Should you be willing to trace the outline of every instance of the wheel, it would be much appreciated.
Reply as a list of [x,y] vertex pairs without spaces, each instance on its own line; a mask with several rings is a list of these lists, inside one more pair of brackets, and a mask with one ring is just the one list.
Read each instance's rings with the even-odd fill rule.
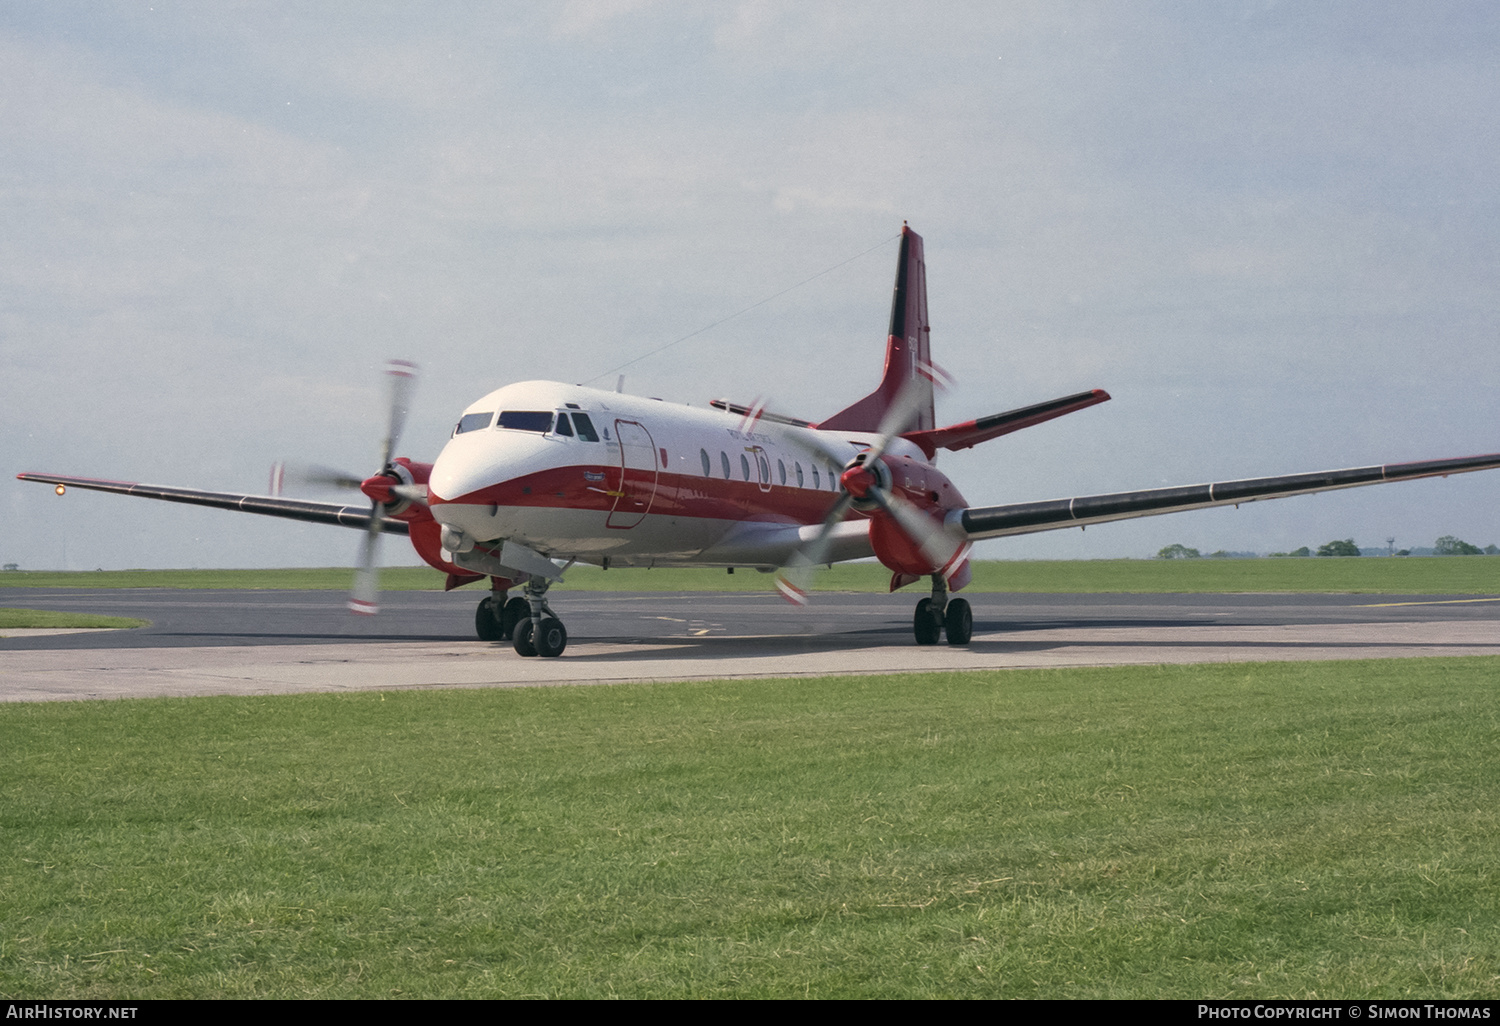
[[504,622],[492,597],[487,597],[479,602],[475,615],[475,627],[478,638],[485,641],[507,640],[511,634],[504,629]]
[[533,642],[533,622],[529,617],[519,621],[515,626],[512,639],[514,649],[519,656],[530,657],[537,655],[537,650]]
[[539,633],[534,640],[534,646],[538,655],[544,657],[558,657],[564,650],[567,643],[567,632],[561,621],[552,617],[547,617],[542,620]]
[[526,600],[520,597],[514,597],[505,603],[500,615],[500,624],[502,632],[504,638],[509,639],[513,638],[516,625],[522,620],[530,616],[529,606]]
[[940,639],[943,625],[941,620],[932,613],[931,606],[931,600],[923,598],[917,605],[913,620],[914,634],[918,645],[935,645]]
[[945,615],[945,628],[948,644],[952,646],[962,646],[969,644],[972,633],[972,613],[969,603],[962,599],[953,599],[948,602]]

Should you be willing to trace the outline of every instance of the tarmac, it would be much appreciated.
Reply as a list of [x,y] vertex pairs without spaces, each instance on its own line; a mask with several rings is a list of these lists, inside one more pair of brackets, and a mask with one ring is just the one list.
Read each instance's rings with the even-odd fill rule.
[[132,594],[6,590],[0,604],[35,608],[74,608],[151,618],[153,626],[134,631],[5,631],[0,644],[0,701],[82,700],[201,695],[258,695],[424,688],[554,686],[666,681],[1132,665],[1500,655],[1500,598],[1467,596],[973,595],[976,631],[969,646],[917,646],[911,638],[909,596],[827,595],[810,611],[795,610],[765,595],[571,593],[554,603],[575,635],[559,659],[522,658],[506,644],[477,641],[466,632],[472,604],[428,592],[387,595],[387,612],[374,623],[342,614],[340,597],[330,593],[137,591]]

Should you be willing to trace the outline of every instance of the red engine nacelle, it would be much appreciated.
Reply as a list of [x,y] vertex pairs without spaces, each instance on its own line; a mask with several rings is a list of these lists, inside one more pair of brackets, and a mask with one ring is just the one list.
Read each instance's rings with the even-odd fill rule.
[[944,518],[950,510],[964,508],[969,504],[948,478],[931,465],[909,457],[887,455],[882,460],[890,478],[890,490],[932,525],[925,538],[914,537],[904,526],[882,509],[867,514],[871,517],[870,541],[877,558],[893,572],[892,590],[929,574],[942,572],[950,575],[950,587],[957,591],[968,579],[966,561],[962,559],[967,546],[943,530]]

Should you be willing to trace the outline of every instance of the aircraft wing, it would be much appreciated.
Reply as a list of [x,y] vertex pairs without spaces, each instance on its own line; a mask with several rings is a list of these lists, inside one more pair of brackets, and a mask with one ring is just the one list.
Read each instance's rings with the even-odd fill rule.
[[[314,523],[330,524],[365,530],[369,527],[370,511],[368,506],[355,506],[276,497],[214,492],[166,486],[22,472],[17,479],[120,494],[259,514]],[[403,521],[381,517],[381,532],[408,535],[408,525]]]
[[1070,498],[964,509],[948,515],[949,528],[960,527],[969,540],[1010,536],[1162,514],[1391,482],[1500,468],[1500,453],[1459,458],[1376,466]]

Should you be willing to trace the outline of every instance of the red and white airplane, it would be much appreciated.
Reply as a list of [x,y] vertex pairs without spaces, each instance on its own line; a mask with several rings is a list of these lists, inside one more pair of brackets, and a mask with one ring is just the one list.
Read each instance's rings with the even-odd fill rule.
[[950,426],[937,427],[933,403],[942,375],[931,363],[922,239],[903,226],[883,378],[875,392],[817,423],[719,401],[697,408],[556,382],[517,382],[489,393],[464,409],[446,446],[431,464],[394,456],[416,370],[401,360],[389,364],[390,416],[381,470],[365,480],[332,478],[364,492],[368,507],[31,473],[18,478],[68,486],[358,528],[367,534],[350,604],[357,613],[376,611],[375,545],[381,532],[407,534],[421,559],[446,574],[448,589],[490,578],[490,591],[476,610],[476,631],[485,640],[510,639],[520,655],[558,656],[566,647],[567,631],[546,600],[547,590],[574,561],[603,566],[688,566],[779,571],[778,586],[791,601],[806,602],[810,577],[819,565],[874,556],[892,572],[891,590],[929,578],[932,592],[915,606],[916,643],[966,645],[973,627],[968,602],[948,596],[970,582],[970,547],[978,540],[1367,485],[1500,467],[1498,454],[972,508],[933,462],[938,449],[959,450],[1110,399],[1097,389]]

